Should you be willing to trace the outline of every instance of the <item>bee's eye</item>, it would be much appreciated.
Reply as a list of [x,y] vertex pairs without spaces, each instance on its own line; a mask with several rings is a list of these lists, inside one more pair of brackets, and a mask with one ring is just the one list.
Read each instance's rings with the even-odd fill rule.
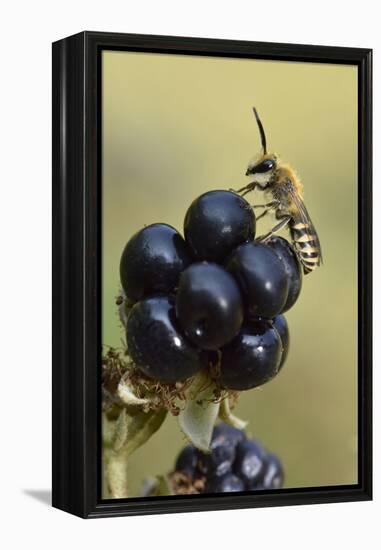
[[263,161],[256,166],[255,165],[254,172],[257,173],[264,173],[274,168],[275,164],[275,163],[273,160],[269,159]]

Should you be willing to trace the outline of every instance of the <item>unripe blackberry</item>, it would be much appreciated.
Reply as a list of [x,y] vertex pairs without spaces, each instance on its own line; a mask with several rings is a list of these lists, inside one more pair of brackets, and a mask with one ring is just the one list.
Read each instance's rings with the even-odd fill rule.
[[263,479],[263,489],[277,489],[281,488],[284,482],[284,473],[282,465],[278,457],[273,454],[268,454],[266,462],[266,470]]
[[244,431],[235,428],[225,423],[219,423],[214,427],[212,436],[211,447],[212,449],[220,445],[224,445],[229,441],[234,447],[240,443],[246,440],[246,436]]
[[195,476],[199,455],[199,453],[196,448],[191,445],[186,445],[188,446],[184,447],[178,456],[175,466],[175,471],[181,472],[185,474],[191,478]]
[[235,457],[235,448],[233,444],[230,440],[226,440],[223,444],[211,446],[211,452],[207,454],[200,453],[199,465],[200,471],[207,475],[208,477],[212,475],[218,477],[226,474],[231,470]]
[[246,441],[237,445],[236,458],[233,469],[235,474],[241,478],[245,483],[248,488],[253,488],[262,481],[266,467],[266,454],[263,448],[256,441]]
[[226,473],[225,475],[213,477],[208,480],[206,487],[206,492],[211,493],[216,493],[237,492],[245,490],[245,484],[240,478],[235,475],[231,473]]
[[[243,432],[221,422],[214,428],[210,447],[211,453],[203,453],[190,445],[186,446],[180,453],[176,462],[175,470],[172,474],[172,479],[176,480],[178,474],[185,474],[188,492],[216,493],[242,491],[251,491],[273,489],[278,489],[282,486],[284,477],[283,468],[279,459],[273,454],[269,454],[260,443],[254,440],[248,440]],[[181,483],[184,484],[184,478],[180,477]]]

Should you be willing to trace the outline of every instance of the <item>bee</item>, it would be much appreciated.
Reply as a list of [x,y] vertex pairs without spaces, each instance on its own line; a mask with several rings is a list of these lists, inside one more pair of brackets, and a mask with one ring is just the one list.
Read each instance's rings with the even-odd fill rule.
[[267,151],[266,136],[263,126],[256,109],[252,108],[258,126],[262,147],[262,151],[258,157],[248,165],[246,175],[251,177],[252,181],[236,192],[243,196],[253,191],[257,188],[265,192],[272,200],[266,204],[253,206],[256,208],[263,208],[264,210],[257,220],[273,211],[279,223],[268,233],[258,239],[262,242],[266,242],[271,236],[285,227],[289,229],[293,246],[302,265],[304,273],[308,274],[322,264],[322,252],[318,235],[312,222],[302,198],[303,187],[300,180],[291,166],[279,160],[277,155]]

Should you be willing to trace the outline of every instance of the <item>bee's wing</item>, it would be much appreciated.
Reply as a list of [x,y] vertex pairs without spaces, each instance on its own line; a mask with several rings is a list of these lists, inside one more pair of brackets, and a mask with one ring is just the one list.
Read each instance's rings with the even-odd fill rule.
[[309,232],[314,239],[319,250],[320,260],[322,264],[323,262],[322,251],[319,238],[317,232],[315,228],[305,205],[303,201],[297,193],[293,186],[289,186],[291,187],[290,193],[290,197],[299,215],[302,222],[309,228]]

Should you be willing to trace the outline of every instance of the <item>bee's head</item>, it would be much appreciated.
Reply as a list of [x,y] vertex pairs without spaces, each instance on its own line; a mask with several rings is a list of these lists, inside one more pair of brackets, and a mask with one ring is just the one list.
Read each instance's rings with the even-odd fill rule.
[[249,164],[246,173],[247,176],[254,177],[254,181],[266,186],[270,181],[277,167],[277,157],[275,154],[267,152],[266,138],[263,126],[255,108],[253,108],[254,113],[258,126],[261,139],[262,149],[262,153],[252,161]]

